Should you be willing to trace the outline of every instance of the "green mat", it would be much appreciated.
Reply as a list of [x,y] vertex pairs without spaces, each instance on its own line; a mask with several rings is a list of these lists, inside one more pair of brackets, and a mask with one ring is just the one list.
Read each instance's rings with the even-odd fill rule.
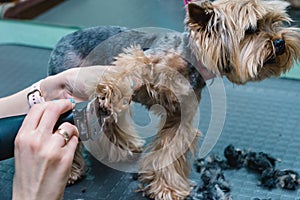
[[60,38],[65,35],[80,29],[79,27],[67,27],[50,25],[46,24],[36,23],[28,21],[3,20],[0,20],[0,44],[15,44],[32,46],[42,48],[53,48]]
[[[32,46],[42,48],[48,48],[52,49],[61,37],[65,35],[80,29],[82,27],[73,27],[59,26],[46,24],[27,21],[4,20],[0,20],[0,44],[15,44]],[[281,76],[285,78],[296,79],[300,79],[300,65],[298,62],[288,73]]]

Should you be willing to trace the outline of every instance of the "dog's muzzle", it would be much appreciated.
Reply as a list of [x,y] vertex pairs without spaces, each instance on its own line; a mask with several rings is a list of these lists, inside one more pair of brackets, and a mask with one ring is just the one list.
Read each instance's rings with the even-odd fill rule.
[[285,49],[285,41],[282,39],[277,39],[273,41],[273,44],[275,48],[275,51],[276,55],[282,55],[285,51],[286,47]]

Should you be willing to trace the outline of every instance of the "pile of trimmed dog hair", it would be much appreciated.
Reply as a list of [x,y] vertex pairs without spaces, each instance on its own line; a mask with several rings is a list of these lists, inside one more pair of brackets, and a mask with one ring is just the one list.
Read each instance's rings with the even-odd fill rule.
[[229,200],[234,199],[230,193],[231,189],[230,184],[225,178],[224,174],[224,170],[229,170],[245,168],[250,172],[256,173],[259,178],[260,186],[268,189],[279,188],[290,190],[296,190],[300,184],[300,179],[298,173],[292,170],[282,170],[276,169],[276,161],[279,161],[268,154],[261,152],[254,152],[250,150],[241,150],[236,148],[232,145],[228,145],[224,151],[224,158],[219,155],[211,155],[203,159],[197,159],[194,164],[196,172],[200,174],[200,182],[196,184],[187,200]]

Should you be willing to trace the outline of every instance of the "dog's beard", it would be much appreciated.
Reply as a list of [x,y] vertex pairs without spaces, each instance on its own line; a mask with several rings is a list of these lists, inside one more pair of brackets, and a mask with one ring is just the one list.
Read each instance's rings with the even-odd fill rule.
[[[191,35],[195,37],[191,41],[191,46],[198,59],[210,70],[214,73],[221,76],[224,75],[231,81],[238,84],[243,84],[249,81],[259,81],[274,76],[279,76],[292,68],[295,61],[299,60],[300,56],[300,38],[299,29],[295,28],[279,28],[276,32],[276,36],[266,32],[257,33],[250,35],[244,35],[241,41],[232,41],[233,36],[229,36],[229,35],[222,37],[199,33],[192,31]],[[284,46],[279,49],[274,44],[274,40],[283,41]]]
[[288,4],[280,1],[245,1],[241,4],[234,1],[219,1],[213,3],[205,1],[205,2],[192,3],[188,5],[188,15],[186,19],[186,28],[189,33],[191,38],[190,45],[199,61],[209,70],[219,76],[225,76],[231,81],[238,84],[243,84],[249,81],[257,81],[274,76],[278,76],[287,71],[293,66],[294,62],[300,59],[299,49],[300,45],[300,29],[296,28],[288,28],[285,26],[290,24],[291,20],[285,11]]
[[[289,70],[293,67],[295,61],[299,59],[300,55],[300,49],[299,51],[300,41],[300,35],[292,29],[285,28],[277,32],[278,41],[282,41],[283,47],[276,47],[274,44],[274,40],[271,39],[269,33],[263,33],[253,37],[249,37],[244,39],[241,49],[240,54],[241,55],[235,56],[240,59],[235,59],[231,60],[233,68],[234,68],[236,73],[233,76],[232,81],[238,83],[244,83],[248,81],[257,81],[262,80],[268,78],[272,76],[279,76]],[[239,61],[235,63],[234,61]]]

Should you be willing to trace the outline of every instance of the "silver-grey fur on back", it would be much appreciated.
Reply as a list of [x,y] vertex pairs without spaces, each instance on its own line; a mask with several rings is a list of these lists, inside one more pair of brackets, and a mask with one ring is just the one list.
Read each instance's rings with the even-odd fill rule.
[[134,45],[140,45],[142,49],[148,53],[155,53],[156,51],[167,50],[174,51],[190,62],[194,64],[194,56],[192,56],[190,48],[188,48],[189,39],[186,33],[181,33],[173,31],[158,31],[154,32],[150,31],[143,31],[143,29],[136,29],[130,30],[124,27],[112,26],[99,26],[80,30],[65,36],[59,41],[51,54],[49,62],[48,75],[53,75],[68,69],[76,67],[94,65],[107,65],[112,63],[115,56],[122,52],[124,48]]

